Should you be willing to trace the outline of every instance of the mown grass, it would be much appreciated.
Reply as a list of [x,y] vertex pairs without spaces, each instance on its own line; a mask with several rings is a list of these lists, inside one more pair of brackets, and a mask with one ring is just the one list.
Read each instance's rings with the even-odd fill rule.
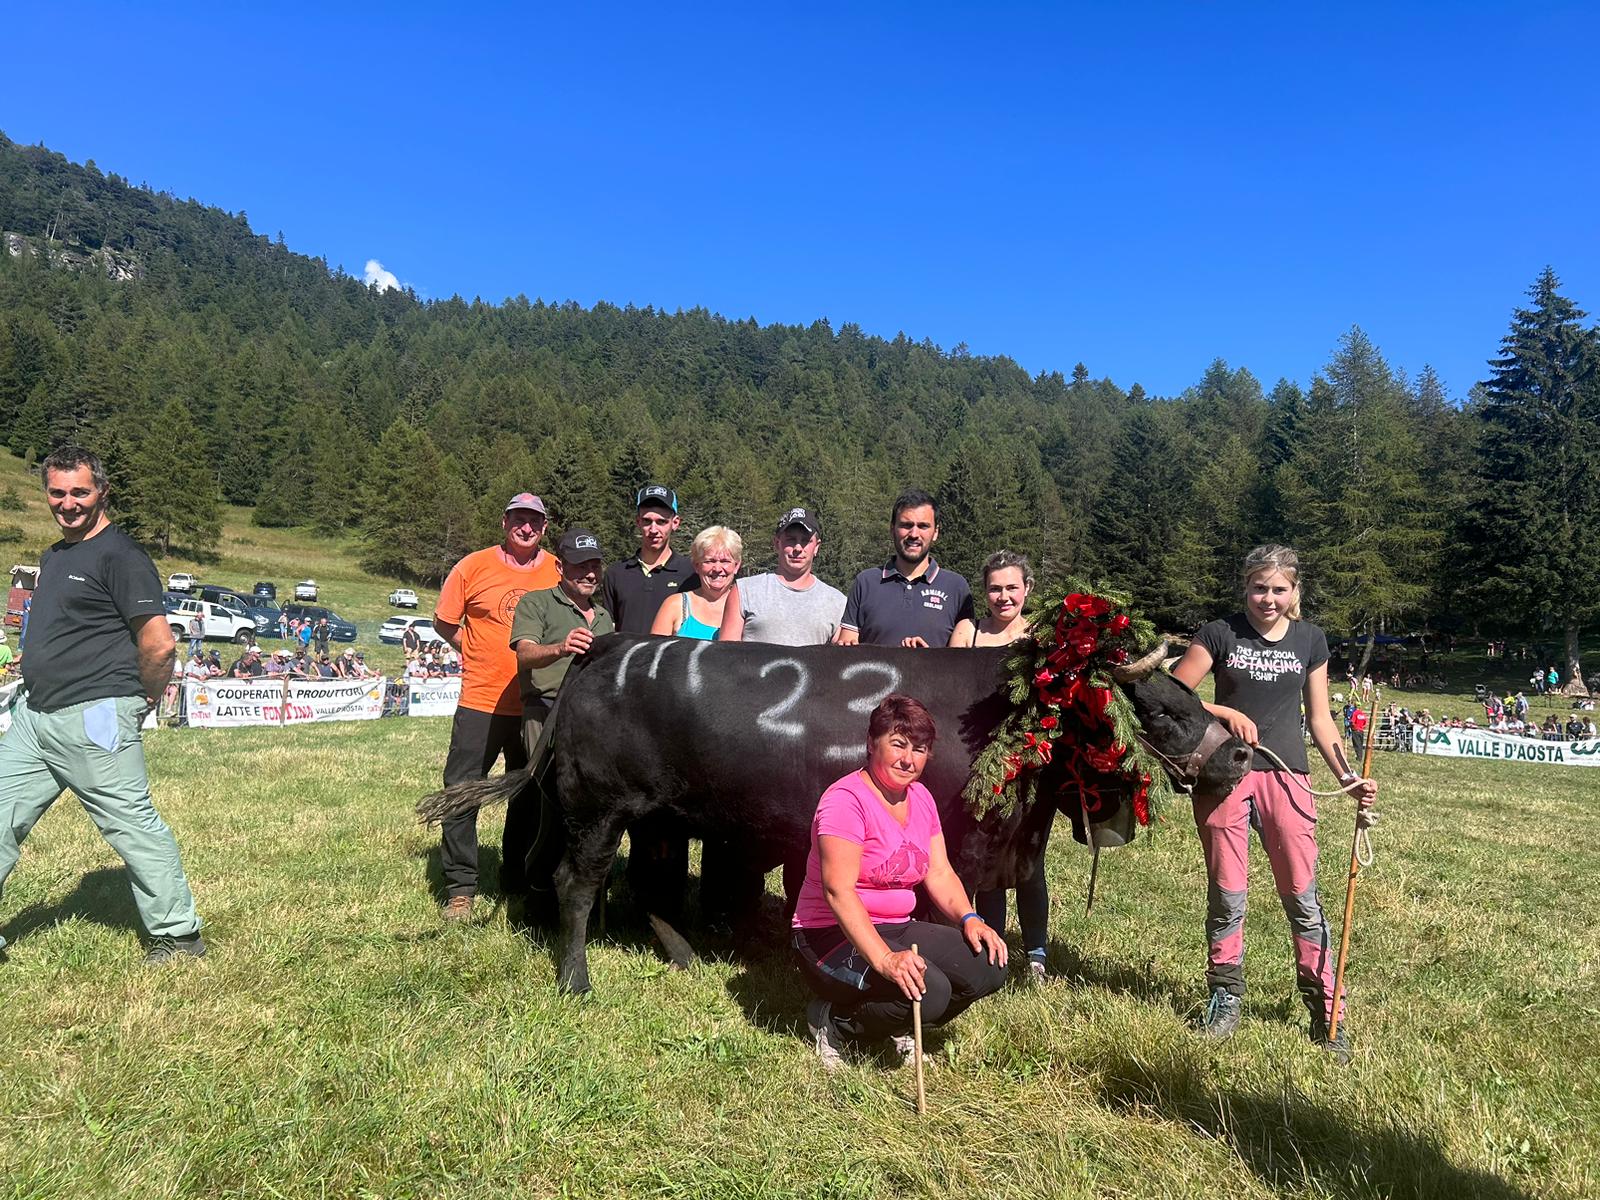
[[[11,958],[0,970],[7,1019],[0,1034],[0,1196],[897,1196],[1592,1196],[1600,1193],[1600,1106],[1593,1041],[1600,931],[1598,789],[1587,771],[1385,755],[1378,865],[1362,878],[1351,970],[1355,1063],[1342,1070],[1309,1045],[1293,985],[1287,932],[1260,853],[1253,868],[1246,1022],[1233,1042],[1213,1047],[1190,1029],[1201,1003],[1203,869],[1188,814],[1176,810],[1151,840],[1104,858],[1097,911],[1083,915],[1087,854],[1059,833],[1051,854],[1054,982],[985,1001],[938,1039],[926,1120],[909,1111],[910,1075],[871,1061],[833,1077],[821,1073],[802,1036],[804,994],[780,947],[775,880],[769,884],[767,950],[740,958],[724,940],[695,936],[707,958],[687,973],[667,970],[634,926],[619,882],[608,935],[591,949],[596,993],[579,1001],[556,993],[549,945],[511,932],[495,909],[464,930],[440,927],[435,835],[414,825],[410,805],[436,783],[448,730],[443,720],[391,721],[282,730],[158,731],[148,741],[159,804],[179,834],[212,947],[207,960],[160,971],[142,967],[124,871],[69,796],[33,832],[0,910]],[[1336,805],[1324,829],[1323,891],[1336,918],[1342,898],[1349,813]],[[498,815],[482,820],[487,888],[497,876]]]

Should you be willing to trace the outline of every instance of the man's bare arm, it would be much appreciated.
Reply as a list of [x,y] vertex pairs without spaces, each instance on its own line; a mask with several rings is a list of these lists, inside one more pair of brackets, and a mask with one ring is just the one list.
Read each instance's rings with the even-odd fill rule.
[[458,654],[462,652],[460,636],[460,625],[444,621],[435,614],[433,621],[433,628]]
[[153,704],[161,695],[172,678],[172,669],[176,654],[174,636],[166,618],[152,615],[135,619],[132,626],[137,646],[140,680],[147,699]]

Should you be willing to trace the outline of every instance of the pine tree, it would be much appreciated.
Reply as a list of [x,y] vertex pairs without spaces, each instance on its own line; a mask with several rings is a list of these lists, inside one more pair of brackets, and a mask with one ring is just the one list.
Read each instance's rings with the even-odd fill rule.
[[1112,477],[1118,484],[1096,509],[1094,533],[1100,545],[1099,570],[1114,584],[1131,592],[1139,610],[1162,627],[1186,630],[1197,625],[1204,610],[1205,580],[1197,531],[1190,521],[1192,507],[1193,440],[1183,427],[1181,410],[1168,402],[1149,405],[1132,413],[1112,450]]
[[127,456],[127,488],[119,507],[121,526],[133,537],[157,546],[164,557],[178,544],[195,553],[207,553],[217,546],[221,528],[217,483],[209,460],[192,452],[201,435],[185,402],[175,396],[160,408],[153,424],[141,431]]
[[1517,309],[1474,414],[1480,429],[1469,503],[1462,508],[1463,561],[1471,566],[1460,593],[1498,625],[1559,629],[1564,639],[1566,674],[1571,683],[1583,682],[1577,641],[1583,628],[1600,616],[1600,540],[1594,528],[1600,508],[1600,340],[1580,323],[1585,314],[1558,291],[1560,281],[1548,267],[1530,289],[1531,306]]
[[[1336,629],[1375,635],[1394,619],[1421,613],[1441,541],[1435,510],[1419,476],[1421,449],[1406,420],[1407,390],[1363,332],[1353,328],[1312,388],[1292,454],[1276,477],[1284,533],[1296,543],[1306,570],[1305,604],[1308,615]],[[1262,540],[1280,540],[1264,529]]]

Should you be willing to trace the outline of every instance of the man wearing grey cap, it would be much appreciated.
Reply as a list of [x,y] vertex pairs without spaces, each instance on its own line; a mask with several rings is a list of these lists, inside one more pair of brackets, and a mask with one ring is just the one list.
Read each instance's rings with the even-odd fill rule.
[[[525,593],[516,604],[508,642],[515,653],[523,708],[522,728],[525,751],[531,758],[557,692],[574,657],[586,653],[596,637],[615,631],[612,617],[597,597],[602,581],[603,555],[597,536],[585,528],[573,527],[560,540],[557,547],[560,577],[557,587]],[[526,889],[526,868],[522,857],[537,831],[538,812],[515,802],[507,809],[501,873],[502,893],[513,897]]]
[[717,640],[760,642],[795,646],[829,643],[836,635],[845,604],[845,595],[812,574],[815,557],[820,547],[820,524],[812,510],[797,506],[786,511],[778,520],[774,543],[777,559],[777,571],[753,576],[738,581],[738,605],[726,610]]

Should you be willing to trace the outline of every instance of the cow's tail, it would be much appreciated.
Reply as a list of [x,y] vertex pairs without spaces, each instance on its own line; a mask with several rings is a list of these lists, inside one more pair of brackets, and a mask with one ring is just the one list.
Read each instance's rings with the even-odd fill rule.
[[433,826],[455,817],[506,801],[526,784],[533,774],[534,767],[530,766],[498,776],[454,785],[425,796],[417,805],[415,810],[420,821],[429,826]]
[[499,776],[449,786],[426,796],[418,803],[415,810],[420,821],[429,827],[460,815],[505,802],[536,777],[542,784],[549,770],[552,753],[552,732],[560,705],[559,693],[545,722],[528,766]]

